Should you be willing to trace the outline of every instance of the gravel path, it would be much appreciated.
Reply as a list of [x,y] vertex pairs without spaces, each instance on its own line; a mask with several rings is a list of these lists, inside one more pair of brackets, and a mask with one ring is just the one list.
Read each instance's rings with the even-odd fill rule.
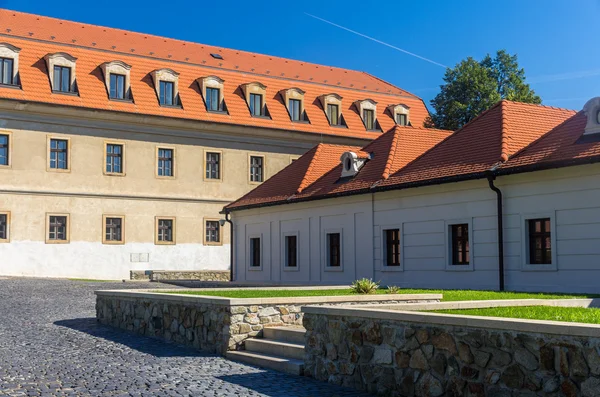
[[302,377],[293,376],[236,363],[217,356],[206,354],[183,347],[140,336],[97,324],[95,318],[95,299],[93,291],[97,289],[148,288],[148,284],[128,283],[106,283],[64,280],[0,278],[0,396],[242,396],[359,396],[359,393]]

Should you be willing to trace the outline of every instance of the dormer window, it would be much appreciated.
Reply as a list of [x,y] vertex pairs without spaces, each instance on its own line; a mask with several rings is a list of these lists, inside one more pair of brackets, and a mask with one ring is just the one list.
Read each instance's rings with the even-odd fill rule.
[[346,126],[345,121],[341,112],[342,101],[342,97],[334,93],[320,96],[321,104],[324,110],[330,125],[333,126]]
[[77,93],[76,80],[76,61],[77,59],[66,53],[47,54],[45,58],[48,67],[51,86],[54,93]]
[[364,99],[366,100],[357,101],[355,104],[362,118],[363,123],[367,131],[375,131],[380,130],[377,122],[376,113],[376,107],[377,103],[371,99]]
[[206,76],[208,77],[201,78],[197,80],[201,92],[204,98],[207,111],[212,112],[226,112],[226,107],[223,94],[224,90],[224,80],[223,80],[216,76]]
[[160,106],[180,106],[178,83],[179,74],[171,69],[161,69],[153,71],[153,78],[156,92]]
[[390,105],[387,109],[389,113],[394,120],[397,125],[402,126],[410,126],[409,115],[409,107],[405,105],[401,104],[396,105]]
[[102,64],[101,67],[103,71],[105,79],[105,83],[107,88],[109,99],[114,100],[131,100],[130,72],[131,66],[121,61],[113,61]]
[[266,94],[266,86],[258,82],[254,82],[250,83],[244,84],[241,87],[249,109],[250,113],[252,117],[270,117],[267,106],[265,102]]
[[0,43],[0,85],[14,86],[19,85],[18,62],[20,49],[7,43]]
[[291,88],[286,90],[282,90],[280,93],[282,97],[283,101],[286,105],[288,112],[291,121],[296,122],[310,122],[306,114],[304,107],[304,96],[305,92],[298,88]]
[[343,153],[340,159],[342,165],[342,169],[341,178],[354,177],[364,165],[368,159],[366,156],[361,158],[354,152],[350,151]]

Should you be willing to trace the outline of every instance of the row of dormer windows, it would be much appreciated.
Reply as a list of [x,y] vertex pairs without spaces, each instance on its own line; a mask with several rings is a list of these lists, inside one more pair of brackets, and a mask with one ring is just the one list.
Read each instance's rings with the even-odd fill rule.
[[[52,92],[56,93],[77,94],[76,65],[77,59],[66,53],[55,53],[44,56],[48,69]],[[101,64],[109,99],[133,102],[130,80],[130,66],[120,60]],[[151,73],[159,105],[167,107],[181,107],[178,86],[179,73],[167,68],[155,70]],[[196,79],[202,93],[207,111],[214,112],[228,113],[224,97],[224,81],[215,75]],[[241,87],[251,117],[271,118],[266,101],[267,87],[258,82],[245,83]],[[18,76],[18,56],[20,49],[5,43],[0,43],[0,85],[19,85]],[[298,88],[291,88],[279,92],[287,109],[291,121],[310,123],[304,107],[304,91]],[[342,105],[342,97],[333,93],[320,96],[319,100],[331,126],[348,127],[341,111]],[[377,119],[376,102],[370,98],[354,102],[357,111],[363,122],[365,129],[369,131],[382,131]],[[409,125],[409,108],[402,104],[387,106],[386,111],[398,125]]]

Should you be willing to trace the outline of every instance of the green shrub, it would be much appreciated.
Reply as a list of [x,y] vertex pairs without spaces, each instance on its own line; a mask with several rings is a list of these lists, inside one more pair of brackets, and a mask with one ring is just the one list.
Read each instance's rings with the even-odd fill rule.
[[398,294],[400,291],[400,287],[391,285],[387,287],[387,291],[385,291],[389,294]]
[[371,279],[364,278],[359,280],[354,281],[351,286],[351,290],[355,293],[362,294],[370,294],[375,293],[379,286],[380,282],[375,282]]

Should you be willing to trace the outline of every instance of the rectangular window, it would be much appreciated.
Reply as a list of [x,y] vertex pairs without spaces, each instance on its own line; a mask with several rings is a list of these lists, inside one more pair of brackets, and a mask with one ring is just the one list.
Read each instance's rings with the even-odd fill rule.
[[398,113],[400,114],[396,114],[396,123],[401,126],[405,126],[408,124],[407,120],[407,116],[406,114],[402,114]]
[[252,116],[261,116],[264,114],[263,111],[263,96],[260,94],[250,94],[250,101],[249,105],[250,109],[250,112]]
[[220,179],[220,153],[206,152],[206,179]]
[[219,221],[213,220],[208,220],[205,225],[206,229],[205,234],[205,243],[220,243],[220,226]]
[[63,66],[54,66],[53,91],[62,92],[71,92],[71,68]]
[[288,105],[289,107],[290,117],[292,121],[300,121],[301,119],[300,111],[301,107],[301,101],[296,99],[289,99],[289,103]]
[[11,85],[16,84],[13,80],[13,67],[14,63],[13,59],[5,58],[0,58],[0,84]]
[[250,266],[253,267],[260,267],[261,265],[261,239],[259,238],[250,238]]
[[9,135],[4,134],[0,134],[0,166],[8,166],[9,164]]
[[159,99],[160,105],[172,106],[175,105],[174,90],[174,82],[160,81],[159,84]]
[[374,130],[375,128],[374,115],[374,111],[370,109],[364,109],[363,112],[363,119],[365,126],[366,130]]
[[158,176],[171,177],[173,176],[173,149],[160,148],[158,149],[157,158],[158,168],[157,170]]
[[400,229],[390,229],[384,231],[385,235],[386,266],[400,266]]
[[454,225],[450,225],[451,233],[451,241],[452,265],[470,265],[469,238],[468,224],[456,224]]
[[340,233],[327,233],[327,265],[330,267],[341,267],[341,260],[340,253],[341,255],[340,246]]
[[124,217],[117,217],[105,216],[104,219],[104,243],[121,243],[124,241],[123,237]]
[[68,241],[68,217],[65,215],[48,215],[48,242],[64,242]]
[[117,144],[106,144],[106,173],[113,174],[123,174],[123,145]]
[[250,182],[263,182],[263,157],[255,156],[250,156]]
[[206,87],[206,102],[207,110],[212,111],[219,111],[221,110],[219,98],[220,98],[220,89],[216,88],[212,88],[208,87],[207,89]]
[[126,99],[125,92],[125,75],[110,73],[110,99]]
[[289,235],[285,237],[285,246],[286,260],[285,265],[288,267],[297,267],[297,259],[298,255],[297,246],[297,235]]
[[68,152],[68,140],[56,139],[50,139],[50,163],[49,165],[51,169],[58,169],[65,170],[69,169]]
[[551,222],[550,218],[542,218],[538,219],[531,219],[527,220],[528,224],[529,244],[529,263],[534,265],[545,264],[552,264],[551,230]]
[[157,218],[156,223],[156,240],[157,244],[171,244],[175,242],[174,235],[174,222],[175,224],[174,218]]
[[9,237],[9,214],[7,213],[0,213],[0,241],[4,242],[8,241]]
[[327,107],[327,115],[331,126],[332,125],[340,125],[339,112],[339,106],[335,104],[328,104]]

